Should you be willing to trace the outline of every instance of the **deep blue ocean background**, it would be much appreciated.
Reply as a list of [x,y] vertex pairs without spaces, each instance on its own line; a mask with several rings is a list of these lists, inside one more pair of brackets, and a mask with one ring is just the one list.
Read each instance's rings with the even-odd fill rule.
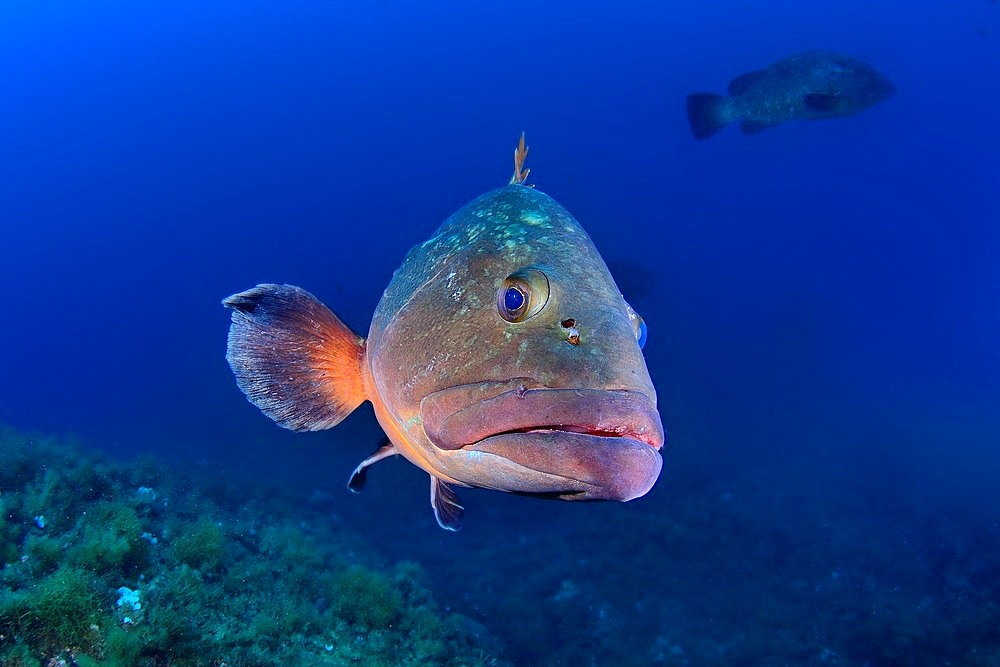
[[[463,2],[108,2],[4,2],[0,14],[0,422],[20,428],[67,434],[124,458],[143,452],[244,484],[247,496],[274,482],[313,498],[317,489],[333,495],[329,511],[358,529],[390,558],[415,560],[428,569],[438,601],[488,626],[515,664],[940,664],[1000,664],[1000,588],[1000,14],[990,0],[805,3],[785,1],[469,3]],[[663,475],[648,497],[626,504],[570,504],[465,489],[466,529],[455,535],[437,529],[428,503],[426,474],[400,460],[378,465],[363,496],[348,494],[346,477],[381,437],[368,405],[332,431],[298,436],[275,427],[242,397],[224,358],[229,315],[220,299],[261,282],[297,283],[318,296],[360,334],[404,253],[468,200],[508,181],[513,145],[525,130],[533,183],[569,209],[594,239],[627,298],[650,326],[646,353],[668,434]],[[895,83],[897,95],[858,116],[830,121],[789,123],[748,138],[732,127],[703,142],[691,138],[683,102],[691,91],[723,92],[731,77],[815,47],[863,58]]]

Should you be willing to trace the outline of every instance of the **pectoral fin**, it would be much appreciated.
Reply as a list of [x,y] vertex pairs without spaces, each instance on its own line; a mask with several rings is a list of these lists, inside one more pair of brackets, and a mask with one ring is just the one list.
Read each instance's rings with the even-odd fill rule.
[[432,476],[430,494],[431,502],[437,521],[442,528],[451,531],[458,531],[461,527],[465,509],[459,504],[458,497],[449,485],[437,478]]
[[355,493],[360,493],[366,483],[367,469],[372,465],[384,459],[398,454],[393,444],[386,438],[372,455],[362,461],[353,472],[348,483],[348,488]]
[[326,307],[305,290],[289,285],[264,284],[226,298],[222,303],[232,310],[227,357],[239,385],[249,400],[268,416],[284,427],[298,431],[322,430],[336,425],[366,399],[362,378],[365,340],[355,334]]
[[803,101],[806,108],[812,111],[820,113],[827,113],[835,111],[838,107],[840,99],[837,95],[822,93],[810,93],[805,96]]

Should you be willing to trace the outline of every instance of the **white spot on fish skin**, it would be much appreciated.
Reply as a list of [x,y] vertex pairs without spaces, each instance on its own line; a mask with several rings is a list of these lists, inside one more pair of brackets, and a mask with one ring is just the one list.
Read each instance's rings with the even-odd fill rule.
[[537,211],[533,211],[529,212],[525,212],[521,217],[522,222],[529,225],[540,225],[548,222],[550,217],[545,214]]
[[442,365],[450,359],[452,355],[450,353],[440,352],[433,356],[422,370],[413,373],[411,377],[407,379],[403,386],[404,391],[408,391],[418,384],[422,379],[434,373],[437,368]]
[[469,243],[475,242],[482,234],[485,230],[485,226],[481,224],[470,225],[466,230],[466,238]]
[[459,288],[451,293],[451,297],[456,303],[460,301],[461,297],[464,292],[464,288]]
[[452,282],[454,278],[455,278],[457,274],[455,271],[451,271],[446,277],[447,282],[447,286],[449,289],[452,288]]
[[450,353],[439,352],[433,357],[421,373],[421,376],[430,375],[438,365],[447,361],[451,357]]
[[488,454],[489,453],[472,450],[462,450],[464,458],[471,464],[476,465],[484,462],[481,460],[487,458]]

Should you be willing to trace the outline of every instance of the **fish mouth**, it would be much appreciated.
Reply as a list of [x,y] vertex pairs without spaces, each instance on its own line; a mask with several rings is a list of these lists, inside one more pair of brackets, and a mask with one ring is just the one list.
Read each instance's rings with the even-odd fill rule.
[[508,381],[456,386],[431,394],[421,401],[421,416],[425,432],[435,447],[455,453],[465,480],[473,484],[512,492],[579,500],[629,500],[646,494],[656,480],[663,464],[659,451],[665,439],[662,424],[653,400],[639,391],[624,389],[550,388],[526,378]]

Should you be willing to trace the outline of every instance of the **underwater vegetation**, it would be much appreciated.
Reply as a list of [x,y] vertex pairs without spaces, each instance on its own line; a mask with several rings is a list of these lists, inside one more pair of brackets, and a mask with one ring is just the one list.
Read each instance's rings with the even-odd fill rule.
[[[440,542],[428,538],[427,523],[369,526],[365,538],[380,540],[378,552],[341,520],[310,505],[303,489],[237,487],[227,480],[190,470],[175,473],[151,460],[115,463],[82,446],[0,430],[0,666],[347,665],[567,665],[1000,665],[1000,506],[983,502],[976,521],[958,501],[895,494],[856,478],[855,470],[826,470],[825,477],[792,484],[782,465],[727,480],[677,476],[670,496],[646,507],[605,504],[540,513],[522,523],[483,503],[483,526],[462,533],[462,549],[473,557],[440,559]],[[428,583],[442,601],[490,626],[439,608]]]
[[222,483],[168,472],[151,460],[116,464],[72,443],[30,437],[0,426],[0,666],[9,667],[74,664],[84,667],[142,665],[494,665],[496,645],[482,627],[459,615],[443,613],[435,604],[418,565],[406,561],[387,568],[364,542],[329,518],[317,520],[305,509],[270,493],[266,501],[249,499]]
[[996,497],[977,500],[977,512],[970,512],[965,500],[915,491],[900,493],[901,478],[892,487],[859,478],[857,467],[828,468],[820,475],[792,478],[795,467],[781,462],[736,475],[724,470],[701,474],[666,472],[670,492],[632,506],[540,507],[529,520],[517,519],[517,512],[530,513],[532,499],[518,499],[504,512],[481,506],[485,523],[506,521],[503,533],[467,527],[464,551],[476,557],[453,559],[438,571],[430,549],[419,542],[420,526],[397,537],[407,556],[425,563],[441,599],[467,599],[504,643],[506,657],[517,665],[714,666],[747,665],[776,666],[1000,665],[1000,505]]

